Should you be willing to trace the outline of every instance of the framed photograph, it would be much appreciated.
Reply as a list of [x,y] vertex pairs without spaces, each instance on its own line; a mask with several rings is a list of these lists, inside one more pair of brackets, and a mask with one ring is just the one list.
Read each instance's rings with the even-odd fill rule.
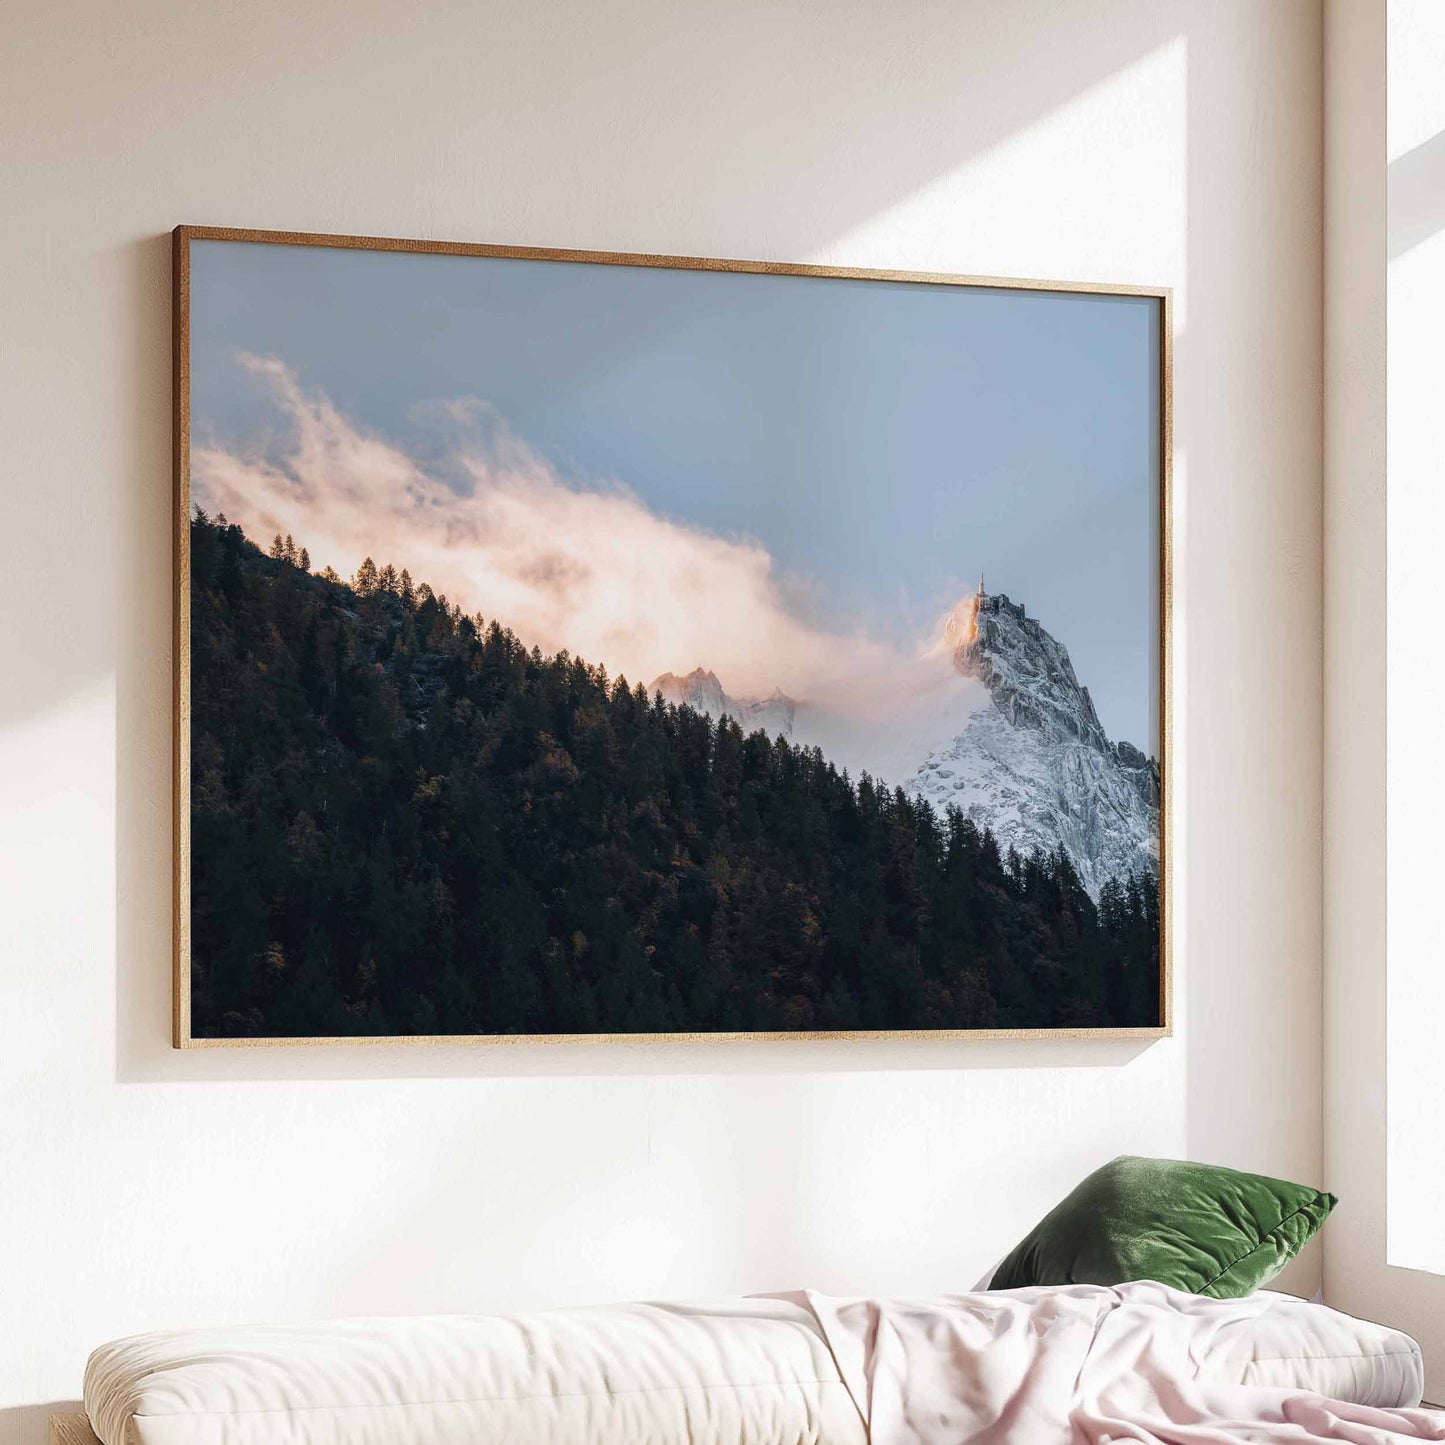
[[179,1047],[364,1041],[1017,1035],[1159,1035],[1170,1031],[1168,868],[1169,692],[1170,297],[1168,290],[181,226],[175,233],[175,1044]]

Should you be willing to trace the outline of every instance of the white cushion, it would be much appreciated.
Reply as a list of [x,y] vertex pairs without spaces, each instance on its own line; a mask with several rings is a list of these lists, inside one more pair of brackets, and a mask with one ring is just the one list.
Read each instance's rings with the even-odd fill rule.
[[88,1361],[84,1394],[87,1413],[103,1445],[639,1445],[866,1445],[863,1424],[811,1314],[782,1300],[734,1300],[710,1305],[632,1305],[550,1312],[512,1318],[460,1316],[358,1320],[312,1325],[245,1327],[138,1336],[103,1346]]
[[1423,1390],[1423,1361],[1419,1345],[1408,1335],[1293,1296],[1261,1291],[1259,1297],[1270,1300],[1271,1309],[1227,1322],[1212,1332],[1199,1364],[1200,1377],[1226,1383],[1275,1387],[1310,1392],[1332,1399],[1385,1408],[1418,1406]]

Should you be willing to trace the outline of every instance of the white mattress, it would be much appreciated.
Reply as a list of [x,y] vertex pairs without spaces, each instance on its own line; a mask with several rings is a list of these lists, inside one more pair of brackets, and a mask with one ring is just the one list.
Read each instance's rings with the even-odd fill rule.
[[[104,1445],[867,1445],[863,1424],[812,1314],[780,1300],[746,1299],[694,1305],[637,1304],[503,1317],[459,1316],[356,1320],[312,1325],[243,1327],[137,1336],[101,1347],[89,1359],[84,1394],[88,1417]],[[1212,1328],[1197,1360],[1198,1374],[1221,1382],[1301,1388],[1333,1398],[1386,1407],[1417,1404],[1424,1383],[1420,1351],[1408,1335],[1281,1295],[1273,1309]]]
[[1425,1380],[1420,1346],[1406,1333],[1291,1296],[1259,1291],[1278,1305],[1255,1321],[1236,1321],[1217,1330],[1198,1368],[1201,1376],[1222,1382],[1305,1390],[1330,1398],[1385,1408],[1412,1407],[1420,1404]]
[[312,1325],[247,1327],[137,1336],[98,1348],[87,1365],[84,1398],[92,1428],[107,1445],[535,1445],[867,1445],[864,1427],[811,1313],[779,1300],[731,1300],[705,1306],[640,1304],[550,1312],[512,1318],[460,1316],[355,1320]]

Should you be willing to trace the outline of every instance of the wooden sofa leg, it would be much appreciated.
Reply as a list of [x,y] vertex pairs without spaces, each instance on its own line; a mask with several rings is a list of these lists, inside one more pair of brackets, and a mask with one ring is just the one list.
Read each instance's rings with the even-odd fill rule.
[[101,1445],[84,1412],[50,1415],[49,1445]]

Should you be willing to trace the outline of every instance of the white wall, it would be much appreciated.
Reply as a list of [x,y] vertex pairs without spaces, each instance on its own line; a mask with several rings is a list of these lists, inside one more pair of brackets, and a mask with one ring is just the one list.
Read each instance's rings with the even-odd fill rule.
[[[1189,1155],[1311,1180],[1320,1172],[1320,18],[1315,3],[1254,0],[764,4],[722,0],[456,0],[259,0],[224,7],[167,0],[11,0],[0,21],[4,227],[0,229],[0,438],[5,524],[0,530],[0,799],[0,1162],[0,1445],[41,1440],[44,1404],[75,1397],[86,1350],[119,1332],[221,1319],[494,1307],[814,1285],[837,1291],[964,1287],[1084,1171],[1120,1150]],[[169,229],[178,220],[1172,284],[1177,290],[1177,1038],[1151,1046],[984,1043],[174,1054],[169,1051]],[[1319,1271],[1313,1255],[1291,1277],[1308,1291]]]
[[[1388,277],[1387,281],[1388,679],[1388,1101],[1388,1255],[1390,1264],[1445,1275],[1445,1156],[1436,1145],[1445,1133],[1445,1097],[1439,1085],[1439,1054],[1445,995],[1438,900],[1439,822],[1445,803],[1445,777],[1440,766],[1439,720],[1445,713],[1445,675],[1419,663],[1438,649],[1440,544],[1445,532],[1445,422],[1440,393],[1445,375],[1445,53],[1445,7],[1436,0],[1390,0],[1387,36]],[[1439,1281],[1436,1297],[1445,1314],[1445,1280]]]
[[1385,14],[1383,1],[1327,0],[1325,8],[1326,185],[1324,560],[1324,936],[1326,1181],[1344,1200],[1327,1226],[1324,1282],[1329,1303],[1376,1319],[1391,1311],[1399,1290],[1384,1268],[1386,795],[1385,279]]
[[1440,538],[1445,519],[1440,490],[1442,345],[1440,319],[1445,312],[1445,112],[1439,78],[1445,59],[1445,13],[1435,0],[1331,0],[1326,7],[1326,74],[1325,829],[1325,1019],[1326,1177],[1345,1201],[1325,1234],[1325,1290],[1328,1303],[1406,1328],[1425,1346],[1428,1398],[1445,1402],[1445,1256],[1445,1168],[1440,1151],[1439,1028],[1445,994],[1439,958],[1438,820],[1445,784],[1438,770],[1439,679],[1435,666]]

